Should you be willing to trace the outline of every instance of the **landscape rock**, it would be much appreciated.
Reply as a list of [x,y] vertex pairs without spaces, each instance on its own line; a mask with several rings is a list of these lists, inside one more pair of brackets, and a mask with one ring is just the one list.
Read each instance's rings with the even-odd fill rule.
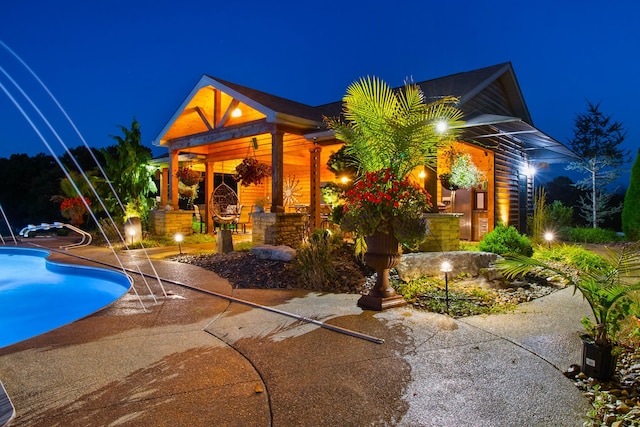
[[[496,254],[485,252],[455,251],[449,252],[427,252],[403,254],[400,262],[396,269],[400,278],[404,281],[408,281],[425,276],[442,276],[441,267],[442,262],[446,260],[450,262],[453,270],[449,273],[452,278],[464,273],[474,277],[479,276],[482,270],[490,269],[495,263],[498,258]],[[495,273],[491,272],[491,277],[496,278]]]
[[266,245],[261,245],[251,248],[250,252],[259,259],[280,261],[289,262],[293,260],[296,255],[296,251],[292,248],[288,246],[282,245],[278,246],[270,245],[264,244]]

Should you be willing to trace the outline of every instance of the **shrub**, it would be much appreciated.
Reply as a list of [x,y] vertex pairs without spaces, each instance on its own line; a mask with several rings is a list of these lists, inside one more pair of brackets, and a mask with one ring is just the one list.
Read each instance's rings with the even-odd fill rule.
[[624,239],[614,231],[600,228],[571,228],[569,239],[574,242],[589,243],[606,243],[620,241]]
[[331,281],[336,277],[337,273],[335,265],[337,261],[334,253],[337,243],[333,237],[327,232],[323,230],[315,230],[309,239],[308,243],[303,245],[298,249],[296,257],[292,263],[292,267],[299,273],[303,282],[307,283],[309,288],[314,289],[319,289],[323,288],[325,284]]
[[531,242],[526,236],[522,235],[512,226],[498,225],[495,229],[485,235],[479,244],[479,249],[482,251],[495,253],[499,255],[507,253],[515,253],[524,255],[529,257],[533,255],[533,250]]
[[550,220],[556,228],[569,227],[571,226],[573,219],[573,207],[565,206],[561,201],[557,200],[548,206],[549,216]]
[[640,202],[640,156],[638,156],[634,162],[631,173],[629,185],[626,193],[621,217],[622,221],[622,230],[630,241],[635,241],[640,240],[640,211],[637,206]]

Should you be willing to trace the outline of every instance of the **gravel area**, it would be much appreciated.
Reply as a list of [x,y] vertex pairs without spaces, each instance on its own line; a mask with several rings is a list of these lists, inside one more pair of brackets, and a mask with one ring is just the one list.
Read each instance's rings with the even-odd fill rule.
[[589,414],[590,421],[584,424],[588,426],[612,426],[616,427],[631,426],[640,426],[640,349],[622,348],[622,352],[617,359],[616,371],[611,381],[600,381],[586,376],[577,365],[573,365],[564,375],[573,380],[575,384],[591,402],[594,407],[593,411]]

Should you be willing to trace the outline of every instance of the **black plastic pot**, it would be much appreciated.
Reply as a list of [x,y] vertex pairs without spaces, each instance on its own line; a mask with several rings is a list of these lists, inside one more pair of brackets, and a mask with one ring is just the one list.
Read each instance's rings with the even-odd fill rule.
[[616,357],[612,353],[613,346],[610,344],[603,346],[596,344],[592,337],[585,335],[581,337],[583,345],[582,350],[582,360],[581,369],[583,373],[589,377],[601,380],[608,380],[614,375],[616,364]]

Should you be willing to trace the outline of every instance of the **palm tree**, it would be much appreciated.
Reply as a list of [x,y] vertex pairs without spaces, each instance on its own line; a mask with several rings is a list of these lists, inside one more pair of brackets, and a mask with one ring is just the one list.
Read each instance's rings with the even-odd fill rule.
[[444,97],[427,104],[423,93],[417,85],[407,83],[402,90],[394,90],[383,81],[374,77],[363,78],[349,86],[343,100],[346,123],[334,118],[325,118],[327,125],[334,130],[337,139],[345,142],[345,154],[353,157],[360,174],[390,168],[392,173],[401,179],[418,166],[433,166],[437,155],[437,148],[458,137],[462,116],[462,112],[456,108],[457,98],[451,97]]

